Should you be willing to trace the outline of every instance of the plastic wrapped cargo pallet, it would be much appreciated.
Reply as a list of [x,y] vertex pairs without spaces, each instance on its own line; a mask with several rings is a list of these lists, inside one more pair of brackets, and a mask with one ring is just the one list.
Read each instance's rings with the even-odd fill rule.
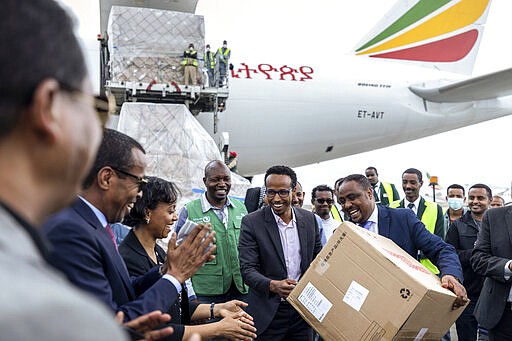
[[116,82],[127,81],[132,81],[148,83],[155,79],[158,83],[169,83],[173,81],[183,84],[183,69],[181,65],[181,58],[185,49],[192,43],[198,52],[198,58],[202,59],[204,48],[204,18],[193,14],[153,9],[118,6],[112,6],[109,18],[107,31],[109,39],[108,43],[110,55],[110,68],[112,81]]
[[[203,178],[205,165],[209,160],[221,159],[220,153],[213,139],[197,121],[184,105],[171,104],[133,103],[125,102],[122,107],[117,129],[131,136],[141,143],[146,151],[148,162],[146,174],[158,176],[176,182],[182,194],[177,206],[181,207],[188,202],[199,197],[200,192],[204,190]],[[244,198],[246,190],[250,187],[250,183],[244,178],[232,172],[232,184],[230,196]]]

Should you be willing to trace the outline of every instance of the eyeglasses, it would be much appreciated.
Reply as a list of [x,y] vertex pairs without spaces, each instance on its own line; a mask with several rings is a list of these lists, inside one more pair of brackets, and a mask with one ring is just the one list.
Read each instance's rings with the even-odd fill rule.
[[106,124],[109,118],[109,115],[113,113],[115,110],[116,105],[114,96],[99,95],[95,95],[94,98],[94,107],[97,113],[99,119],[103,128]]
[[142,191],[144,187],[148,182],[148,181],[146,178],[137,176],[130,173],[122,170],[118,168],[110,166],[113,170],[117,172],[135,179],[138,186],[138,190],[141,191]]
[[334,200],[333,199],[317,198],[315,199],[318,204],[322,204],[326,203],[330,205],[334,203]]
[[267,189],[266,194],[269,198],[273,198],[277,193],[281,198],[285,198],[288,197],[291,191],[292,190],[277,190]]
[[92,100],[94,108],[103,128],[106,124],[109,118],[109,114],[114,113],[116,106],[115,97],[111,95],[110,96],[104,95],[96,95],[94,96],[77,89],[74,89],[65,85],[61,84],[62,90],[63,90],[77,97],[80,97],[88,100]]

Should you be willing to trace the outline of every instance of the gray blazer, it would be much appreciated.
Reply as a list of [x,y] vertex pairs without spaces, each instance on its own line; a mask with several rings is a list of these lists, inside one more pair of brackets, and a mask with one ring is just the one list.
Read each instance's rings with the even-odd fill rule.
[[89,296],[72,287],[61,274],[49,266],[42,257],[33,240],[28,233],[10,213],[0,206],[0,323],[1,339],[9,340],[125,340],[125,336],[119,326],[114,323],[114,318],[105,308]]
[[502,317],[512,284],[512,277],[505,281],[504,274],[505,265],[512,257],[512,206],[490,209],[485,213],[480,231],[475,246],[472,253],[471,262],[474,270],[481,275],[485,276],[484,284],[478,301],[475,308],[474,314],[477,320],[484,328],[491,329],[495,327]]
[[[280,303],[280,296],[269,292],[270,280],[282,280],[287,278],[287,271],[278,228],[270,207],[265,207],[246,216],[242,220],[239,241],[239,255],[241,272],[245,283],[250,287],[247,299],[248,306],[246,311],[253,316],[258,335],[265,331],[275,315]],[[301,209],[294,208],[300,242],[301,270],[303,275],[321,249],[321,245],[318,225],[314,213]]]

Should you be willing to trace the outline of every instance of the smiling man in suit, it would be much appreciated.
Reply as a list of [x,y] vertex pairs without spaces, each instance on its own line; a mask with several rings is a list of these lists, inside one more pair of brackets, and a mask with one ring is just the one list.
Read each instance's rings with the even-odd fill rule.
[[[178,248],[175,233],[171,238],[165,264],[161,269],[157,266],[145,275],[131,280],[122,258],[118,253],[114,235],[109,224],[120,221],[130,212],[146,181],[144,175],[146,165],[145,152],[141,145],[130,137],[114,130],[105,129],[97,156],[92,168],[85,180],[81,195],[71,206],[52,217],[44,226],[43,230],[53,247],[52,261],[55,266],[65,273],[72,283],[95,296],[112,310],[112,315],[119,311],[123,312],[125,318],[129,320],[156,310],[167,312],[182,290],[182,283],[188,278],[207,260],[214,259],[211,255],[215,248],[205,251],[208,246],[213,240],[214,232],[205,237],[210,227],[201,225],[199,229],[194,230]],[[173,338],[181,339],[184,331],[182,326],[174,326]]]
[[258,340],[312,340],[312,330],[309,326],[286,300],[288,296],[321,248],[319,229],[314,213],[292,206],[292,192],[296,185],[297,179],[295,172],[287,166],[273,166],[267,170],[265,175],[266,197],[269,206],[243,217],[239,245],[240,266],[243,278],[250,288],[247,300],[249,304],[247,311],[253,316],[258,335]]
[[410,209],[393,209],[380,205],[376,205],[373,196],[373,190],[371,184],[365,176],[360,174],[353,174],[345,177],[339,188],[338,198],[344,212],[352,222],[390,239],[413,257],[418,259],[418,251],[421,251],[431,259],[441,272],[441,280],[442,286],[451,290],[458,296],[453,305],[455,309],[468,302],[466,290],[458,280],[462,280],[462,269],[456,252],[453,246],[446,243],[439,237],[427,231],[422,223]]

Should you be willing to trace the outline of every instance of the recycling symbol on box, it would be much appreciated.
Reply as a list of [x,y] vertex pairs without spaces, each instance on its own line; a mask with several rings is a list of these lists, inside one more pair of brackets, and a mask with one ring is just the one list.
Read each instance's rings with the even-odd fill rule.
[[400,288],[400,296],[404,299],[405,299],[409,298],[411,294],[410,290],[406,288],[402,288],[401,290]]

